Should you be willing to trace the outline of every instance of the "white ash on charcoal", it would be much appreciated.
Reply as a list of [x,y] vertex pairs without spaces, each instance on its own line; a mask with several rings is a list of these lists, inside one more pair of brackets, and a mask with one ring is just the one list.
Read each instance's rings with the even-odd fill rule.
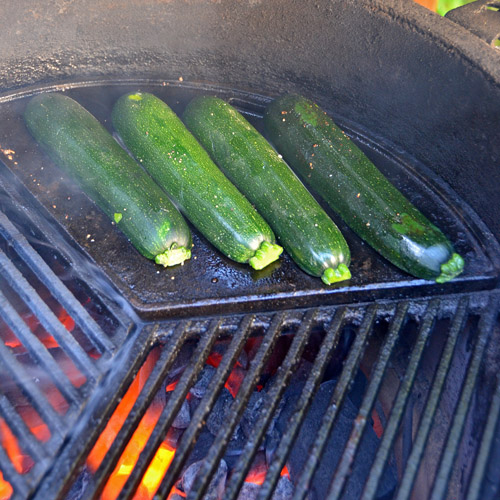
[[[217,435],[222,426],[226,426],[228,421],[232,414],[232,406],[234,399],[229,390],[224,387],[221,392],[210,413],[206,421],[206,425],[209,431],[215,436]],[[237,436],[241,431],[239,424],[238,424],[233,435],[233,439],[237,438]]]
[[[273,493],[272,500],[290,500],[293,498],[294,486],[291,480],[287,476],[282,476],[279,480]],[[237,500],[257,500],[261,485],[250,482],[244,482],[238,494]]]
[[261,485],[249,482],[244,482],[240,490],[238,495],[237,500],[257,500],[258,496]]
[[211,381],[217,369],[210,365],[205,365],[201,371],[195,384],[190,390],[190,394],[194,397],[200,399],[204,396],[210,386]]
[[[203,498],[205,500],[223,500],[227,476],[228,468],[225,461],[221,460],[216,472],[213,477]],[[178,489],[187,496],[188,496],[194,484],[198,474],[203,465],[204,461],[200,460],[191,464],[184,472],[181,479],[178,483]]]
[[[244,435],[248,438],[255,434],[256,429],[261,413],[263,406],[265,409],[267,392],[263,389],[262,391],[255,391],[251,396],[240,422],[240,425]],[[281,397],[272,419],[266,431],[266,435],[271,433],[274,429],[276,420],[280,413],[284,403],[283,399]]]
[[165,435],[164,443],[168,445],[171,449],[175,449],[178,447],[178,443],[184,432],[184,429],[179,429],[172,426],[167,432],[166,437]]
[[181,407],[174,420],[171,426],[176,429],[185,429],[188,427],[191,420],[191,414],[190,405],[188,400],[184,400]]

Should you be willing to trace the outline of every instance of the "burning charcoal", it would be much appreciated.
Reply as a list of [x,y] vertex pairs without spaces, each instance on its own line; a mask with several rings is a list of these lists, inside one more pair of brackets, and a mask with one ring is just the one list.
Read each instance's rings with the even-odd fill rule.
[[292,482],[289,478],[285,476],[281,476],[281,477],[277,484],[273,495],[271,500],[291,500],[293,496],[294,491],[294,487]]
[[[253,461],[252,466],[239,493],[238,500],[249,500],[257,498],[260,487],[265,480],[268,468],[265,453],[258,453]],[[272,497],[273,500],[291,500],[294,491],[293,484],[288,477],[282,476],[277,484]]]
[[190,409],[189,402],[185,399],[181,407],[172,424],[172,427],[179,429],[186,429],[191,421]]
[[255,457],[252,463],[252,466],[245,479],[245,482],[253,483],[258,484],[262,484],[265,479],[267,472],[268,468],[265,455],[263,452],[259,452]]
[[[204,496],[204,500],[222,500],[224,493],[228,469],[225,461],[221,460],[218,468]],[[188,495],[204,462],[201,460],[190,465],[185,471],[182,477],[181,486],[186,495]]]
[[233,397],[236,397],[237,394],[246,375],[247,371],[243,369],[243,368],[236,364],[233,368],[225,383],[225,387],[229,390]]
[[204,396],[206,392],[209,387],[211,380],[215,373],[216,369],[210,365],[206,365],[202,370],[195,385],[190,389],[190,393],[196,398],[200,399]]
[[168,500],[185,500],[185,496],[184,496],[179,493],[175,492],[168,496]]
[[245,411],[241,420],[241,427],[244,434],[249,439],[254,433],[255,425],[258,419],[260,410],[262,406],[263,400],[266,393],[255,391],[251,396]]
[[[286,477],[282,477],[278,482],[271,500],[291,500],[293,495],[294,490],[292,482]],[[258,496],[261,486],[262,485],[250,482],[245,482],[241,488],[237,498],[237,500],[256,500]]]
[[230,392],[225,388],[223,388],[207,419],[206,425],[209,431],[215,436],[216,436],[219,430],[226,422],[231,413],[231,407],[234,399]]
[[265,451],[267,463],[271,463],[273,458],[274,453],[279,444],[281,437],[280,433],[275,427],[266,434],[265,443]]
[[[326,498],[334,472],[352,428],[353,423],[357,415],[357,408],[352,402],[349,394],[340,410],[311,485],[311,498],[320,499]],[[308,458],[323,417],[331,399],[337,381],[332,380],[323,383],[320,387],[307,414],[291,452],[287,464],[292,477],[299,477]],[[346,483],[345,498],[359,498],[379,444],[379,440],[372,428],[368,425],[357,456],[353,465],[350,480]],[[302,388],[300,384],[288,389],[286,395],[286,404],[276,424],[277,429],[281,432],[286,432],[288,420],[293,413]],[[376,498],[384,498],[392,493],[397,484],[395,467],[390,461],[382,476]]]
[[244,482],[242,486],[238,495],[237,500],[256,500],[261,486],[257,484],[249,482]]
[[245,350],[242,350],[238,358],[237,363],[240,367],[246,370],[248,369],[249,365],[249,361],[248,356]]
[[166,381],[167,386],[172,383],[178,380],[180,376],[188,364],[193,352],[193,347],[190,343],[186,343],[181,349],[175,359],[172,367],[167,376]]
[[[251,396],[249,402],[241,420],[240,424],[243,432],[246,437],[249,438],[255,433],[255,426],[257,423],[260,416],[261,409],[264,403],[266,395],[265,391],[256,392],[256,390]],[[283,398],[280,398],[272,420],[267,430],[267,434],[272,433],[274,429],[276,420],[280,414],[284,403]]]
[[167,432],[167,434],[164,440],[164,443],[168,445],[171,449],[177,449],[179,441],[182,436],[184,429],[182,429],[176,428],[172,426]]

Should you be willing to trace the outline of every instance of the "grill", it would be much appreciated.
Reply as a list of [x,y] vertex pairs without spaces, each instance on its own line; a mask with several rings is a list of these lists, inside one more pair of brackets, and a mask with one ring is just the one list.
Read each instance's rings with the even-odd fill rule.
[[[97,51],[73,66],[72,57],[44,56],[48,77],[26,73],[27,65],[13,63],[13,75],[0,71],[6,92],[0,97],[0,153],[0,408],[0,498],[39,499],[150,499],[342,499],[497,498],[500,490],[500,370],[499,245],[494,235],[498,224],[488,193],[496,188],[497,172],[477,178],[485,197],[464,187],[464,171],[497,159],[494,139],[477,149],[477,163],[472,154],[456,161],[457,170],[431,170],[427,149],[419,151],[414,133],[405,135],[390,101],[391,125],[374,127],[380,97],[370,99],[380,75],[375,69],[363,89],[352,84],[353,97],[344,97],[342,76],[335,93],[329,86],[328,64],[317,67],[316,77],[306,76],[309,62],[284,46],[302,47],[311,32],[273,38],[283,52],[279,63],[291,73],[269,68],[262,56],[263,73],[246,67],[244,83],[230,54],[219,54],[217,43],[196,49],[199,9],[206,9],[208,26],[214,25],[213,6],[181,2],[176,19],[193,20],[185,57],[167,51],[168,71],[161,56],[139,49],[126,54]],[[468,264],[460,278],[440,285],[409,277],[382,260],[331,214],[348,239],[354,257],[351,283],[327,288],[297,269],[287,255],[268,271],[254,273],[223,258],[194,230],[196,262],[163,271],[137,254],[90,201],[47,160],[28,135],[20,117],[27,98],[38,92],[63,91],[76,98],[109,127],[109,112],[117,97],[138,87],[161,96],[179,113],[194,95],[211,92],[230,101],[260,130],[262,112],[269,99],[283,91],[307,89],[321,98],[340,124],[405,194],[450,235]],[[407,25],[390,9],[373,2],[352,21],[376,47],[375,24],[388,22],[390,29]],[[482,136],[473,126],[464,139],[458,132],[450,109],[450,134],[443,133],[436,160],[453,155],[460,142],[477,145]],[[224,26],[231,39],[241,43],[246,9],[258,9],[259,2],[249,2],[237,16],[231,8],[224,11],[233,22]],[[273,16],[259,18],[261,28],[281,22],[280,2],[273,2]],[[414,89],[415,127],[427,138],[417,107],[426,100]],[[339,33],[345,29],[351,3],[337,9]],[[329,18],[316,7],[305,14],[316,21]],[[464,101],[463,108],[473,107],[472,123],[485,109]],[[168,23],[169,7],[161,7],[159,18]],[[141,71],[134,70],[136,58],[145,57]],[[364,101],[371,101],[369,117],[363,116]],[[61,17],[73,8],[68,3],[59,8]],[[128,67],[133,77],[123,78],[120,67]],[[167,47],[178,47],[166,30]],[[450,62],[450,82],[458,72]],[[489,71],[486,61],[477,73]],[[90,1],[89,17],[96,12]],[[254,53],[243,56],[253,63]]]

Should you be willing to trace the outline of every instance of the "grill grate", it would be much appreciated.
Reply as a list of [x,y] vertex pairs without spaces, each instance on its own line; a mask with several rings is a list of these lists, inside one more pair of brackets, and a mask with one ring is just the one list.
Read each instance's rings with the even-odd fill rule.
[[[52,465],[67,437],[73,429],[87,403],[108,370],[109,361],[130,328],[130,320],[126,320],[119,314],[113,316],[108,309],[108,322],[112,317],[113,337],[109,335],[94,318],[25,236],[4,212],[0,211],[0,278],[2,285],[0,295],[0,332],[4,338],[0,342],[0,369],[3,382],[0,398],[0,421],[4,424],[1,431],[5,441],[7,432],[17,449],[33,463],[27,472],[20,470],[8,449],[0,446],[0,468],[4,480],[9,483],[17,497],[26,498],[31,495]],[[27,404],[34,410],[38,428],[44,428],[44,437],[29,426],[22,410]],[[51,400],[47,387],[61,396],[58,405]],[[65,318],[71,318],[70,330],[61,320],[57,311],[64,311]],[[37,244],[51,249],[49,240],[36,238]],[[19,223],[25,224],[23,211],[17,210]],[[54,249],[50,257],[65,260]],[[40,286],[49,292],[45,298],[40,295]],[[28,222],[26,228],[34,223]],[[94,299],[91,293],[88,299]]]
[[[350,473],[370,424],[371,415],[398,352],[398,347],[409,333],[408,326],[414,316],[414,304],[408,302],[311,309],[300,312],[301,320],[291,331],[289,315],[297,315],[298,311],[286,311],[269,315],[265,332],[254,315],[243,315],[236,325],[207,391],[177,445],[175,456],[158,486],[157,498],[166,498],[189,463],[191,455],[229,375],[245,344],[256,335],[264,337],[252,360],[226,420],[207,450],[201,470],[187,498],[202,498],[221,460],[231,443],[231,439],[270,358],[282,336],[292,336],[289,348],[276,373],[266,386],[265,398],[255,425],[256,433],[247,441],[232,467],[223,498],[237,498],[257,452],[265,439],[266,431],[311,336],[320,329],[324,334],[315,360],[308,374],[285,431],[281,436],[258,496],[259,500],[271,498],[320,384],[348,326],[355,329],[355,337],[346,354],[339,377],[304,467],[295,482],[294,498],[310,498],[311,487],[323,451],[351,387],[356,372],[375,339],[377,324],[387,323],[384,336],[368,378],[367,386],[329,487],[328,498],[341,498],[350,479]],[[91,449],[130,383],[153,349],[160,348],[159,358],[115,440],[81,498],[96,498],[103,492],[106,482],[147,410],[163,390],[165,382],[184,346],[192,345],[192,354],[137,461],[118,497],[133,499],[144,475],[217,342],[228,337],[222,318],[211,320],[202,335],[193,339],[191,322],[156,324],[130,339],[128,355],[118,356],[116,370],[105,382],[100,395],[109,394],[109,398],[95,402],[83,417],[94,426],[83,425],[80,433],[74,433],[34,498],[61,498]],[[433,498],[446,498],[451,485],[467,416],[474,406],[471,402],[484,355],[498,315],[498,295],[489,293],[489,299],[478,309],[467,297],[421,300],[418,305],[418,330],[411,344],[411,352],[394,399],[377,452],[363,488],[362,498],[377,498],[377,489],[382,473],[394,454],[395,441],[406,432],[405,412],[412,398],[412,392],[422,376],[422,361],[431,335],[442,335],[435,323],[446,317],[448,326],[439,360],[418,425],[409,434],[414,435],[408,456],[403,465],[396,498],[409,498],[412,494],[446,384],[455,365],[453,361],[467,331],[464,326],[470,316],[479,318],[469,362],[464,372],[456,407],[448,425],[449,431],[440,444],[442,451],[432,489]],[[471,498],[479,498],[486,470],[492,463],[488,460],[499,411],[497,386],[488,414],[484,416],[484,433],[477,447],[477,456],[469,483],[463,484]],[[61,481],[60,465],[64,468],[66,482]],[[86,444],[82,446],[82,435],[88,433]],[[95,414],[101,417],[96,425]]]

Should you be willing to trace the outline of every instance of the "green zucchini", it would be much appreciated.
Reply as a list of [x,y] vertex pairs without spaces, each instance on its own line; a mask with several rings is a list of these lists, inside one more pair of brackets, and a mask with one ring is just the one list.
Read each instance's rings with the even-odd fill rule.
[[222,173],[173,111],[161,100],[151,94],[137,92],[122,96],[116,103],[112,112],[113,124],[126,146],[171,198],[185,215],[212,244],[228,257],[237,262],[248,263],[255,269],[261,269],[278,258],[282,251],[280,246],[276,245],[273,231],[250,203]]
[[185,220],[161,189],[151,178],[125,151],[95,117],[72,98],[58,93],[42,93],[32,98],[25,109],[24,118],[29,130],[38,143],[45,149],[51,158],[77,182],[85,193],[96,203],[127,237],[141,254],[165,266],[170,266],[182,263],[191,256],[191,234]]
[[204,96],[191,100],[182,117],[187,126],[233,183],[240,189],[269,223],[277,236],[279,241],[297,264],[305,271],[314,276],[321,276],[325,284],[329,284],[351,278],[348,266],[350,262],[350,253],[347,243],[337,227],[293,172],[278,155],[263,136],[233,107],[217,97]]
[[264,120],[267,136],[286,160],[308,185],[318,193],[329,205],[357,234],[383,256],[401,269],[414,276],[443,283],[463,272],[464,260],[454,250],[453,246],[446,236],[434,225],[391,184],[360,149],[335,125],[330,117],[314,103],[301,96],[285,95],[273,101],[266,110]]

